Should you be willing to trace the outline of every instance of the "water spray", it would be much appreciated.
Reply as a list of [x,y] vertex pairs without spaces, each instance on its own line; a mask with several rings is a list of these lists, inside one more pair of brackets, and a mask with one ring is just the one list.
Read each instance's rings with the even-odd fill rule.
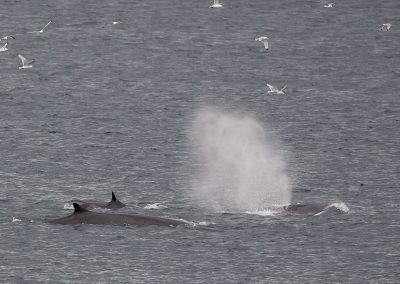
[[203,207],[220,212],[243,212],[281,206],[290,204],[291,194],[291,187],[284,159],[277,146],[277,139],[272,139],[272,132],[264,129],[256,120],[248,116],[235,115],[213,109],[202,109],[197,113],[191,128],[191,140],[199,160],[199,168],[193,182],[192,191],[192,197]]

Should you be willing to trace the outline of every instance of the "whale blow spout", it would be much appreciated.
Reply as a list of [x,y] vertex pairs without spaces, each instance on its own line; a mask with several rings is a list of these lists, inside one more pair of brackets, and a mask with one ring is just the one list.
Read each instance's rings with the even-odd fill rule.
[[272,132],[264,129],[259,122],[248,116],[235,115],[212,109],[202,109],[198,113],[193,122],[190,133],[196,156],[200,159],[197,174],[193,177],[192,196],[200,205],[212,210],[222,212],[244,212],[271,206],[282,206],[290,204],[291,194],[291,184],[287,173],[285,159],[280,149],[280,145]]

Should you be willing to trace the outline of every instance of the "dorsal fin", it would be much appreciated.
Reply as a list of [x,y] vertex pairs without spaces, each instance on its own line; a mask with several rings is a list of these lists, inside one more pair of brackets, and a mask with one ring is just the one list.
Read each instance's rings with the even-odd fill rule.
[[117,200],[115,195],[113,191],[112,193],[112,197],[111,201],[114,202],[118,201]]
[[74,209],[74,214],[81,213],[89,211],[83,208],[77,203],[73,203]]

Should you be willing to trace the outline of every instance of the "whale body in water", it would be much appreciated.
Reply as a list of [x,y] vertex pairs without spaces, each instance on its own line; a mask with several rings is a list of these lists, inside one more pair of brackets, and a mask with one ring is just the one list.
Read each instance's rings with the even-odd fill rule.
[[284,210],[290,213],[296,214],[307,215],[319,215],[325,213],[328,209],[332,207],[332,205],[328,204],[290,204],[292,205],[284,206]]
[[104,203],[99,203],[83,202],[77,201],[81,208],[88,210],[90,210],[96,208],[102,208],[114,210],[122,208],[126,206],[126,205],[118,200],[115,195],[113,191],[112,193],[112,197],[110,202]]
[[92,224],[115,225],[132,225],[136,226],[151,225],[170,226],[174,227],[185,224],[184,222],[177,220],[170,219],[158,217],[147,216],[139,215],[117,214],[101,213],[90,211],[82,207],[78,203],[73,203],[74,211],[71,215],[61,218],[49,221],[52,224],[59,224],[63,225],[74,224]]

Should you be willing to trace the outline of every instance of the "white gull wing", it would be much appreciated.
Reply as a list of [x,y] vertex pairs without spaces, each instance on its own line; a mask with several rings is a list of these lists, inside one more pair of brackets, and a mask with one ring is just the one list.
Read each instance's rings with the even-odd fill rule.
[[258,41],[263,43],[265,48],[265,49],[269,49],[268,41],[268,37],[264,36],[259,36],[261,37],[255,38],[255,41]]
[[386,23],[381,25],[381,30],[386,30],[387,31],[391,28],[391,24],[390,23]]
[[31,66],[35,61],[35,59],[33,59],[27,63],[29,64],[27,65]]
[[8,40],[11,39],[15,39],[15,37],[11,35],[7,35],[9,36],[5,36],[0,39],[0,41]]
[[258,41],[263,42],[261,41],[266,40],[269,38],[265,36],[261,36],[257,38],[255,38],[255,41]]
[[50,21],[39,31],[42,32],[43,32],[46,27],[51,23],[53,22],[51,21]]
[[220,4],[219,0],[213,0],[213,4],[209,7],[212,8],[218,8],[222,7],[222,4]]
[[286,89],[287,85],[285,85],[280,89],[278,90],[277,94],[286,94],[282,91],[285,89]]
[[18,58],[19,57],[21,61],[23,66],[24,66],[28,65],[29,61],[23,56],[20,54],[18,54]]
[[267,39],[265,39],[261,41],[264,45],[265,49],[269,49],[269,45]]
[[28,33],[32,33],[39,34],[44,32],[44,29],[53,21],[49,21],[41,30],[37,31],[28,32]]
[[267,92],[275,93],[279,91],[279,89],[278,88],[267,83],[267,85],[270,90],[270,91]]
[[35,62],[35,59],[28,61],[25,57],[20,54],[18,54],[18,56],[20,59],[22,63],[22,65],[23,67],[30,66]]

